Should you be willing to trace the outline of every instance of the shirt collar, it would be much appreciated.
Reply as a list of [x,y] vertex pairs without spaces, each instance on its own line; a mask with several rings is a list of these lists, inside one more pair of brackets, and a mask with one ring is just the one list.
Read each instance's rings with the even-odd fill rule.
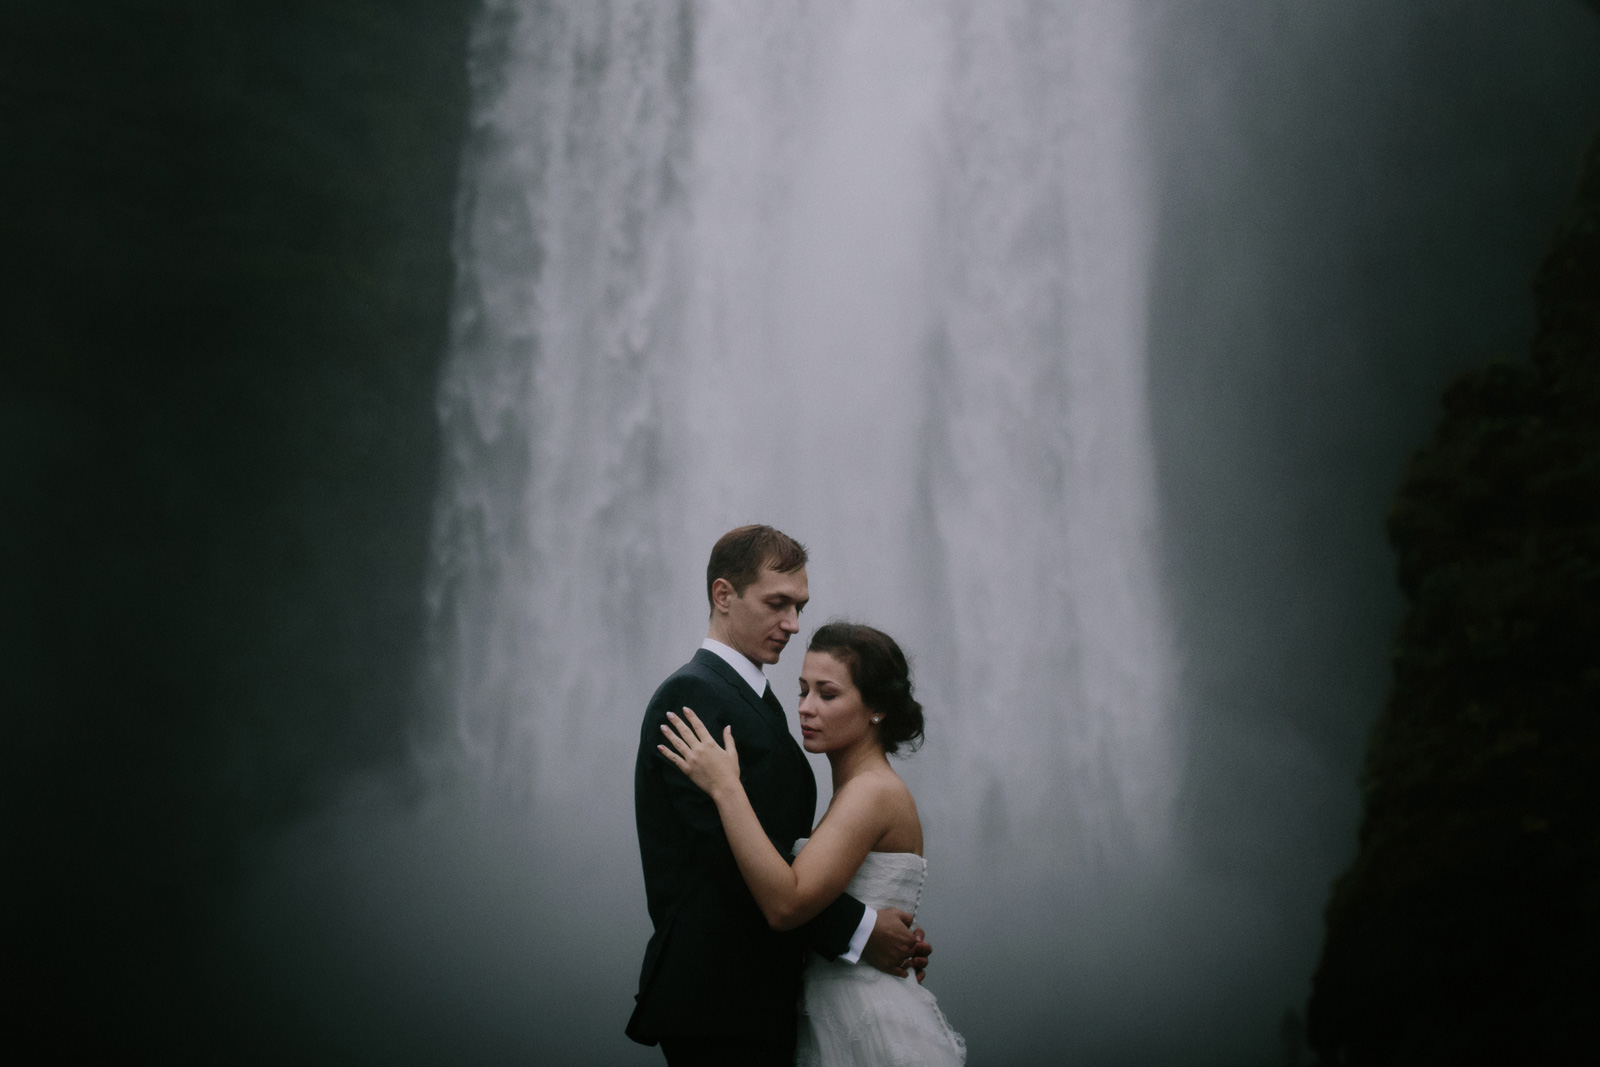
[[767,681],[761,667],[728,645],[708,637],[702,643],[700,647],[717,655],[730,665],[755,692],[758,698],[763,698],[767,687]]

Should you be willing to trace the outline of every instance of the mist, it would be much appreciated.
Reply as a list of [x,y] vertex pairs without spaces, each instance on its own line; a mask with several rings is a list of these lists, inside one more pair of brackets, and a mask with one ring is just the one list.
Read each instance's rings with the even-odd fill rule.
[[[184,1057],[390,1063],[653,1063],[622,1035],[649,930],[631,823],[633,738],[648,694],[703,637],[703,565],[715,536],[742,521],[772,522],[811,546],[812,613],[879,624],[906,643],[929,722],[926,748],[898,764],[923,810],[931,869],[921,921],[936,946],[928,982],[977,1063],[1234,1065],[1282,1062],[1279,1021],[1306,1001],[1329,883],[1353,855],[1361,749],[1383,697],[1399,600],[1381,524],[1406,456],[1428,433],[1450,374],[1521,348],[1533,327],[1529,281],[1600,114],[1600,23],[1579,3],[1142,3],[945,5],[836,2],[751,13],[731,4],[417,4],[349,30],[390,50],[347,129],[415,103],[414,71],[435,72],[434,109],[362,156],[370,172],[344,202],[388,205],[347,247],[378,248],[385,219],[413,242],[392,273],[345,270],[307,322],[338,323],[242,340],[276,312],[230,288],[211,294],[192,373],[175,392],[132,386],[124,442],[76,452],[97,409],[76,398],[117,361],[80,337],[79,370],[16,391],[7,435],[51,477],[17,477],[19,560],[81,522],[58,494],[104,499],[106,454],[139,443],[128,484],[193,487],[147,539],[92,573],[145,575],[129,595],[95,582],[48,627],[16,626],[18,709],[88,699],[56,680],[132,625],[144,589],[161,605],[147,674],[172,714],[159,728],[123,729],[120,754],[83,756],[102,706],[29,727],[10,807],[36,878],[15,899],[44,903],[55,880],[101,878],[96,898],[125,901],[75,940],[46,991],[72,991],[101,957],[134,1006],[182,995],[135,1026],[108,1008],[100,1040]],[[310,59],[317,24],[283,19],[275,63],[330,74],[280,110],[308,128],[349,89],[342,59]],[[158,180],[202,200],[196,219],[292,211],[225,167],[165,173]],[[249,85],[260,40],[237,11],[190,41],[222,83]],[[183,402],[258,392],[275,397],[248,446]],[[135,787],[36,807],[113,767]],[[175,598],[162,585],[199,556],[212,584]],[[17,602],[54,620],[50,582],[28,577]],[[768,672],[792,717],[798,654]],[[66,265],[28,284],[94,295]],[[100,556],[84,532],[45,576]],[[50,331],[23,314],[16,335],[43,356]],[[47,930],[12,939],[43,959],[55,943]],[[162,99],[201,94],[197,76],[165,82]],[[269,223],[212,261],[243,262]],[[130,362],[161,365],[166,350],[144,340]],[[346,285],[373,285],[358,311],[338,298]],[[362,374],[338,371],[344,350],[367,352]],[[288,385],[265,372],[299,349]],[[52,923],[72,924],[66,905],[36,903]],[[373,325],[405,311],[411,337]],[[108,860],[64,859],[72,839]],[[171,150],[133,143],[125,161]]]

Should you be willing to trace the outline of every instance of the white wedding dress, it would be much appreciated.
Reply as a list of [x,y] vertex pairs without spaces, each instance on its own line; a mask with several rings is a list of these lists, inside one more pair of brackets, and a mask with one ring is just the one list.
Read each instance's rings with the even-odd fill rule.
[[[912,975],[902,980],[863,963],[854,965],[809,954],[804,974],[796,1058],[797,1067],[956,1067],[966,1062],[965,1040],[949,1026],[932,993],[923,988]],[[892,906],[914,915],[919,907],[927,860],[913,853],[884,853],[870,852],[845,891],[875,910]],[[796,854],[807,839],[795,843]]]

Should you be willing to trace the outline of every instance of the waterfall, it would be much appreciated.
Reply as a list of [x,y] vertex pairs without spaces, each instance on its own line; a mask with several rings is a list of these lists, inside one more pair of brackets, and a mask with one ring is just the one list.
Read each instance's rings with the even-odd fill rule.
[[[1147,222],[1128,6],[861,2],[798,4],[494,1],[480,18],[473,45],[474,128],[464,169],[453,343],[439,401],[446,448],[432,587],[436,681],[470,774],[536,800],[627,788],[639,712],[653,685],[687,657],[704,631],[703,564],[711,542],[733,524],[770,521],[811,546],[812,614],[868,620],[894,633],[914,655],[929,717],[929,749],[915,767],[937,835],[1046,841],[1066,859],[1100,862],[1160,848],[1174,783],[1169,691],[1172,663],[1160,590],[1142,339]],[[799,657],[791,654],[772,677],[790,708]]]
[[[1135,918],[1107,919],[1102,903],[1167,862],[1177,769],[1171,643],[1162,592],[1142,335],[1151,212],[1141,153],[1135,22],[1127,2],[1057,4],[834,0],[806,3],[489,0],[476,25],[471,58],[475,102],[460,195],[453,339],[439,401],[445,451],[430,588],[433,683],[445,736],[428,749],[482,803],[535,825],[539,920],[563,932],[553,972],[606,970],[582,996],[625,1003],[644,934],[599,954],[617,914],[644,923],[631,820],[631,773],[640,715],[652,689],[693,652],[705,631],[704,562],[716,537],[742,522],[770,522],[809,545],[812,600],[802,630],[838,614],[885,628],[909,650],[928,721],[926,749],[900,764],[922,810],[934,872],[924,912],[938,942],[953,1013],[989,994],[996,1027],[1023,1003],[983,977],[1006,952],[1049,952],[1069,939],[1088,990],[1086,929],[1120,962]],[[768,676],[792,712],[801,657],[794,648]],[[1021,910],[1045,906],[1058,916],[1047,928],[1014,925]]]

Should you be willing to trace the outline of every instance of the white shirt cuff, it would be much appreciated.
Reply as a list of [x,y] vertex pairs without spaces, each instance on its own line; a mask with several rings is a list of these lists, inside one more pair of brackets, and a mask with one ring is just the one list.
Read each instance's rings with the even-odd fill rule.
[[863,917],[860,924],[851,939],[847,950],[838,956],[838,960],[852,964],[858,963],[876,922],[877,911],[870,907],[865,907]]

